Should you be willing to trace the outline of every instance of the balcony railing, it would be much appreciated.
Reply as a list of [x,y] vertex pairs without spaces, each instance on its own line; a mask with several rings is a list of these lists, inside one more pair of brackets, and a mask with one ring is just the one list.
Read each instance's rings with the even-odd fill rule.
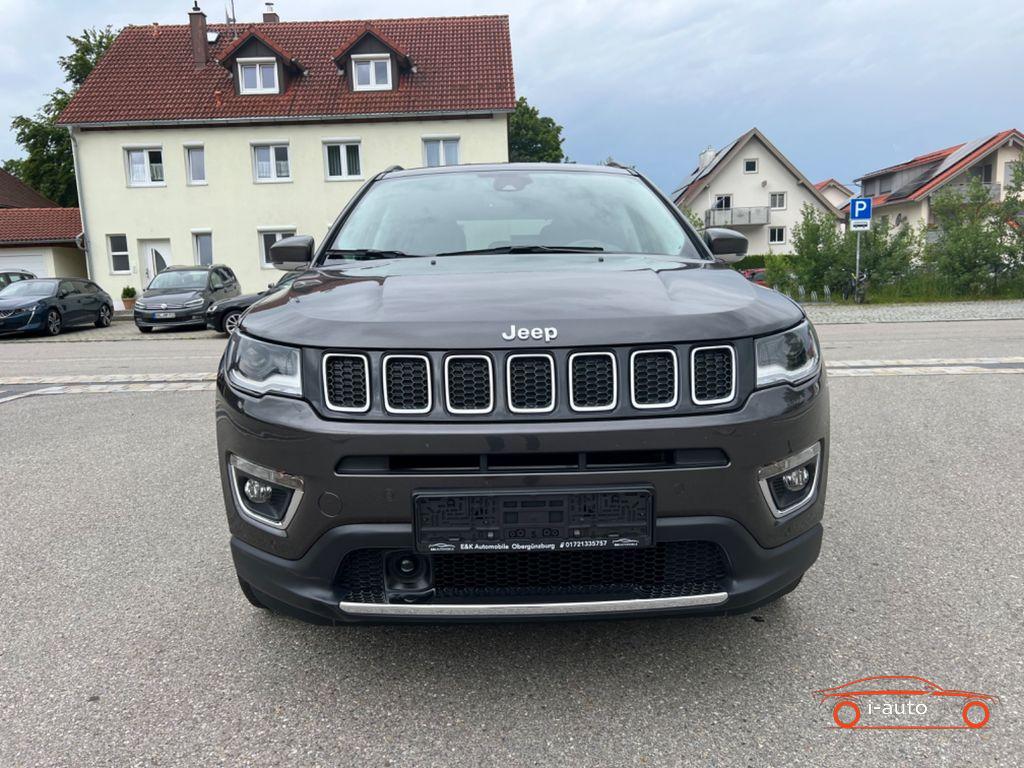
[[705,211],[704,217],[705,227],[758,226],[769,224],[770,213],[768,206],[755,206],[753,207],[738,207],[722,209],[712,208]]

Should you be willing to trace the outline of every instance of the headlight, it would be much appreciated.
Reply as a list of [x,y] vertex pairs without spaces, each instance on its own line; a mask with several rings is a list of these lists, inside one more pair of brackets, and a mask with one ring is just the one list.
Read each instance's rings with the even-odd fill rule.
[[183,306],[186,308],[191,308],[198,307],[203,305],[205,301],[202,297],[186,301]]
[[140,309],[146,309],[147,307],[145,301],[141,300],[137,300],[135,304],[135,308]]
[[809,321],[805,320],[802,324],[785,332],[756,340],[757,386],[763,387],[784,382],[794,384],[804,381],[816,375],[820,369],[820,354],[816,338]]
[[298,349],[264,342],[236,333],[233,337],[228,355],[229,362],[227,374],[232,383],[241,389],[258,395],[273,393],[295,396],[302,396],[300,365],[300,353]]
[[13,310],[14,313],[33,312],[40,308],[38,304],[29,306],[17,308],[18,309]]

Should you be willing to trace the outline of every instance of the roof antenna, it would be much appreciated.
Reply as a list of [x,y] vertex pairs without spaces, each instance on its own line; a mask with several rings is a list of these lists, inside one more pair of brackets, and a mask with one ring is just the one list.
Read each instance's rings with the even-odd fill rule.
[[236,20],[234,2],[234,0],[229,0],[229,3],[225,5],[225,22],[229,27],[231,31],[233,40],[237,38],[237,32],[235,28]]

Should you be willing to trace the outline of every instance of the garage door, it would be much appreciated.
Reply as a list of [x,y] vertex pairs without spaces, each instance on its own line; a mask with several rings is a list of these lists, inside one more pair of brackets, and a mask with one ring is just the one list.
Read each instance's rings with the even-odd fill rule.
[[15,270],[26,270],[33,273],[38,277],[52,277],[49,269],[47,265],[47,260],[45,256],[36,254],[0,254],[0,271]]

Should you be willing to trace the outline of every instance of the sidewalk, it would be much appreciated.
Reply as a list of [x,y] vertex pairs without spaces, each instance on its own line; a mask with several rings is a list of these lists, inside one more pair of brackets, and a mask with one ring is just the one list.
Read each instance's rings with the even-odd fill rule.
[[809,318],[816,324],[887,323],[980,320],[1024,319],[1024,300],[993,300],[985,301],[945,302],[941,303],[860,305],[850,304],[806,304],[804,308]]

